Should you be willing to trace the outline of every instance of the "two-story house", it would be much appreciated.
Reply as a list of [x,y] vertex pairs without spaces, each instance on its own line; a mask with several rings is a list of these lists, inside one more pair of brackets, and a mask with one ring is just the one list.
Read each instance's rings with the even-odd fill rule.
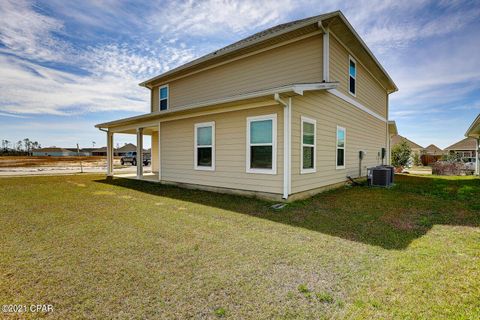
[[[298,199],[344,183],[348,176],[357,177],[366,174],[366,167],[389,162],[390,136],[396,129],[394,122],[388,120],[388,95],[398,89],[395,84],[340,11],[277,25],[139,84],[151,91],[151,113],[95,125],[107,133],[108,150],[112,150],[114,133],[129,133],[137,135],[137,148],[142,149],[143,135],[152,135],[152,169],[156,175],[147,178],[158,182],[221,192],[230,192],[273,199]],[[108,155],[108,176],[113,174],[112,151]],[[144,179],[142,166],[137,166],[137,178]]]

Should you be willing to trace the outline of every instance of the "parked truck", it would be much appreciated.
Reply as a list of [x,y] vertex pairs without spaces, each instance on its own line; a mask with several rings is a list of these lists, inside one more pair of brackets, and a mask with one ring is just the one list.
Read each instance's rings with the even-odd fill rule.
[[[135,152],[128,152],[120,159],[121,165],[125,165],[127,163],[131,163],[132,166],[136,166],[137,164],[137,152],[133,151]],[[148,153],[144,153],[143,156],[143,165],[147,166],[150,165],[151,161],[151,155]]]

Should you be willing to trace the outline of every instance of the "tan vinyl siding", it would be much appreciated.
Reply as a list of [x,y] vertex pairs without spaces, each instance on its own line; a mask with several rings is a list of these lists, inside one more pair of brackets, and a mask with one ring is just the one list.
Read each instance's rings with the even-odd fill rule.
[[[346,176],[358,177],[359,166],[358,153],[361,150],[366,151],[366,156],[362,162],[362,175],[366,175],[366,167],[377,165],[381,163],[381,159],[378,155],[382,147],[386,147],[386,133],[387,127],[386,123],[368,114],[327,92],[323,91],[307,93],[303,96],[298,96],[293,99],[292,126],[292,193],[295,193],[338,183],[346,180]],[[300,126],[301,116],[309,117],[317,121],[316,157],[316,173],[300,174],[301,159],[300,158],[301,138]],[[337,125],[346,128],[346,169],[336,169],[336,133]]]
[[[185,119],[165,122],[161,123],[161,162],[162,180],[176,182],[246,190],[274,193],[281,193],[283,184],[283,108],[277,105],[257,108]],[[277,113],[277,171],[276,175],[246,173],[246,117],[264,115]],[[194,123],[209,122],[215,120],[215,132],[216,158],[215,171],[204,171],[194,170]]]
[[339,85],[338,90],[347,95],[355,99],[376,113],[386,118],[387,116],[387,95],[386,91],[361,64],[358,60],[356,64],[357,69],[356,82],[356,97],[352,96],[348,91],[349,79],[349,52],[332,36],[330,39],[330,81],[339,81]]
[[[322,82],[322,35],[317,34],[310,37],[241,59],[176,80],[169,83],[170,95],[170,109],[181,106],[208,100],[231,96],[293,83],[312,82]],[[154,110],[158,110],[158,87],[152,89]]]

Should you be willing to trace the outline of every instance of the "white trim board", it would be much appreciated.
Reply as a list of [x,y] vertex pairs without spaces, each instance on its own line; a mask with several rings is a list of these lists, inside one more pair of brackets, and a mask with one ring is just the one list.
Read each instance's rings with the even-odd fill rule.
[[387,119],[373,111],[368,108],[354,99],[344,94],[336,89],[329,89],[327,91],[339,98],[345,101],[359,109],[367,113],[384,122],[387,122]]

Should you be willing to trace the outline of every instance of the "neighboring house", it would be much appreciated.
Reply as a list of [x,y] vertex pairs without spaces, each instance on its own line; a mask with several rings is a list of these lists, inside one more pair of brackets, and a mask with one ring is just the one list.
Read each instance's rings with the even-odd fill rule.
[[480,173],[480,159],[479,155],[480,147],[480,113],[473,122],[465,134],[465,136],[471,139],[474,139],[475,144],[474,145],[475,150],[476,154],[475,159],[475,174],[479,175]]
[[78,154],[77,153],[70,150],[64,148],[54,147],[48,147],[44,148],[36,149],[32,150],[32,155],[35,156],[75,156]]
[[[348,176],[356,177],[365,175],[367,167],[389,162],[391,126],[387,119],[389,94],[398,90],[395,84],[340,11],[291,22],[268,29],[141,83],[143,87],[150,89],[151,99],[150,113],[96,125],[101,130],[107,129],[108,175],[113,175],[113,136],[117,133],[137,134],[137,150],[142,148],[144,134],[152,137],[152,171],[157,175],[152,178],[159,182],[222,192],[231,192],[273,199],[298,199],[344,183]],[[142,166],[137,166],[137,179],[145,179]],[[363,160],[359,159],[360,150],[364,152]]]
[[424,153],[427,155],[436,156],[442,156],[444,153],[444,151],[435,145],[433,144],[431,144],[424,149]]
[[121,147],[116,150],[116,155],[120,156],[124,156],[127,152],[133,152],[137,151],[137,150],[136,146],[131,143],[126,143],[125,145]]
[[[94,156],[107,156],[107,147],[100,147],[102,148],[97,148],[91,151],[91,155]],[[118,156],[117,149],[112,150],[114,151],[115,156]]]
[[477,152],[478,148],[477,143],[477,139],[473,137],[468,137],[464,139],[455,143],[448,147],[444,149],[445,153],[450,154],[455,154],[461,159],[467,161],[472,158],[477,158]]
[[412,153],[416,153],[420,155],[423,153],[425,149],[421,146],[414,142],[408,139],[407,138],[397,134],[398,135],[393,135],[391,138],[391,145],[392,147],[404,141],[408,144],[407,145],[411,148]]

